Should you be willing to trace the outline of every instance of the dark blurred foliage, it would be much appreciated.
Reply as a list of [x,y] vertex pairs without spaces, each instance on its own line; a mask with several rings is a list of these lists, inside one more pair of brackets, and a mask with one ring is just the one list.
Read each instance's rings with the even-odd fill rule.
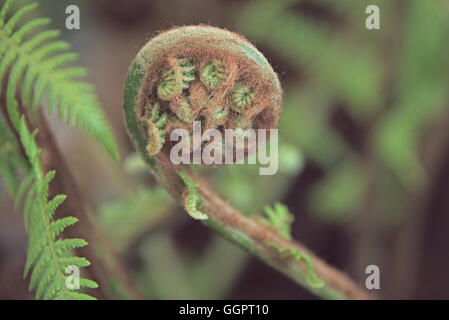
[[[62,31],[90,71],[89,78],[96,86],[103,106],[113,125],[123,158],[122,163],[113,163],[95,144],[77,130],[67,129],[54,118],[50,119],[59,143],[81,186],[115,245],[122,254],[138,286],[148,298],[254,298],[293,299],[312,298],[307,292],[187,217],[145,171],[130,144],[123,121],[121,99],[124,80],[128,66],[139,49],[150,37],[173,25],[204,23],[226,28],[243,34],[265,54],[280,77],[284,90],[284,107],[280,127],[280,169],[275,177],[257,176],[257,168],[237,165],[205,170],[221,192],[247,215],[260,213],[263,206],[278,201],[285,203],[294,215],[293,236],[304,243],[331,264],[345,271],[363,287],[366,265],[377,264],[381,271],[381,289],[376,293],[383,298],[448,298],[449,262],[446,246],[449,240],[449,190],[448,69],[449,2],[441,0],[364,0],[254,1],[196,0],[58,1],[42,0],[41,15],[53,17],[54,27],[64,30],[65,6],[76,2],[81,8],[81,31]],[[0,298],[27,298],[26,284],[22,277],[26,239],[19,212],[15,214],[10,201],[2,193],[0,207]],[[371,4],[379,5],[381,15],[381,30],[365,29],[365,8]]]

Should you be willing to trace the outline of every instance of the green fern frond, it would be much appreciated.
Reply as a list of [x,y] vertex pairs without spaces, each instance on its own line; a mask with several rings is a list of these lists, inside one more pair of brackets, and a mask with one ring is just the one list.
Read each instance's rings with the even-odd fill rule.
[[[45,18],[35,18],[19,27],[25,15],[37,8],[36,2],[25,6],[15,12],[11,17],[7,18],[12,1],[7,0],[0,12],[0,84],[7,76],[6,96],[7,108],[11,121],[17,130],[19,126],[19,117],[17,96],[20,90],[23,105],[28,108],[35,109],[42,104],[44,95],[48,94],[48,111],[52,112],[57,108],[61,119],[86,131],[98,140],[114,158],[118,158],[118,151],[110,128],[102,111],[92,86],[77,79],[86,75],[85,69],[76,67],[68,67],[69,64],[77,60],[77,54],[65,52],[71,47],[67,42],[55,40],[59,35],[59,31],[51,30],[44,30],[34,35],[36,29],[49,26],[50,20]],[[4,93],[4,88],[0,88],[0,95]]]
[[[66,195],[57,195],[49,200],[49,185],[55,175],[55,171],[51,171],[45,174],[42,170],[39,158],[40,150],[36,145],[34,137],[37,132],[29,133],[24,117],[22,116],[19,123],[19,136],[32,170],[34,184],[29,191],[24,205],[25,222],[29,235],[29,241],[24,276],[30,275],[29,291],[34,290],[36,299],[95,299],[87,294],[80,293],[68,288],[66,284],[67,277],[66,270],[67,266],[86,267],[91,263],[86,259],[72,255],[73,250],[88,245],[84,239],[56,239],[66,228],[75,224],[78,220],[73,217],[65,217],[58,219],[53,219],[54,211],[66,200]],[[94,288],[99,287],[95,282],[81,277],[79,282],[80,288]]]

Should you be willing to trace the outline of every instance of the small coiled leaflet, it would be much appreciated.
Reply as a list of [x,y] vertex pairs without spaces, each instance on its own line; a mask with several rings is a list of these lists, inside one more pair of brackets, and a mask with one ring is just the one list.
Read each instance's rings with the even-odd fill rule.
[[249,87],[249,86],[242,82],[238,82],[233,89],[231,95],[231,108],[235,111],[239,113],[243,112],[251,106],[254,98],[254,94],[253,89]]
[[142,120],[143,124],[147,129],[148,137],[148,141],[147,145],[146,150],[151,157],[159,153],[163,146],[164,142],[164,137],[165,133],[163,129],[167,121],[168,117],[166,113],[164,113],[159,117],[159,103],[156,103],[153,108],[148,110],[148,116]]
[[195,80],[195,66],[192,61],[185,59],[179,59],[174,67],[165,72],[162,77],[161,81],[157,89],[157,94],[160,99],[167,101],[181,95],[182,91],[188,88],[191,81]]
[[221,87],[224,83],[227,77],[226,72],[226,67],[220,60],[214,60],[207,63],[201,68],[200,73],[200,79],[203,84],[207,87],[211,89],[217,89]]

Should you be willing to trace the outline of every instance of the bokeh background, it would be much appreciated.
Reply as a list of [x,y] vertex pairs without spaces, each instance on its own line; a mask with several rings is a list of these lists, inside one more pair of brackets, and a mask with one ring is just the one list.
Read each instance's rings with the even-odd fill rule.
[[[57,0],[40,0],[40,14],[52,18],[54,28],[60,29],[89,71],[89,81],[95,84],[102,105],[111,123],[120,148],[122,161],[114,163],[94,141],[78,130],[68,128],[52,115],[49,119],[59,144],[99,222],[120,254],[138,288],[146,298],[167,299],[295,299],[314,298],[309,293],[249,255],[218,237],[201,224],[189,218],[143,168],[128,139],[122,115],[122,90],[128,66],[143,44],[158,32],[172,26],[203,23],[226,28],[243,34],[264,53],[281,79],[284,91],[284,104],[280,124],[280,166],[277,176],[259,176],[257,168],[237,165],[207,171],[221,193],[247,215],[261,214],[263,206],[279,201],[287,205],[295,217],[292,236],[308,246],[329,263],[348,273],[362,287],[366,281],[365,266],[372,264],[379,266],[381,274],[379,297],[389,299],[449,299],[449,129],[449,1],[441,0],[276,0],[245,1],[231,0]],[[4,193],[0,192],[0,299],[29,299],[26,281],[22,279],[27,239],[21,215]],[[65,7],[70,4],[79,5],[81,12],[81,30],[65,30]],[[372,3],[380,7],[381,30],[365,29],[365,8]],[[126,298],[126,294],[117,289],[116,298]]]

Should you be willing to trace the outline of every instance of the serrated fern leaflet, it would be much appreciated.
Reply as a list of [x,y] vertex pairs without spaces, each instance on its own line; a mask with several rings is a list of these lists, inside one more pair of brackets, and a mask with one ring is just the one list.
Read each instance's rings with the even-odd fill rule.
[[[34,183],[28,192],[24,210],[25,222],[29,235],[29,241],[24,276],[30,275],[29,290],[35,290],[36,299],[95,299],[91,296],[71,289],[67,285],[68,276],[65,272],[67,267],[86,267],[90,264],[88,260],[84,258],[73,256],[72,251],[77,248],[86,246],[87,242],[82,239],[65,239],[58,238],[62,231],[76,223],[77,219],[72,216],[54,219],[55,210],[66,200],[66,195],[57,195],[49,200],[49,185],[55,175],[55,171],[44,173],[41,168],[39,158],[40,150],[36,145],[34,137],[37,131],[30,134],[23,115],[19,121],[19,134],[22,145],[31,167],[31,172]],[[99,287],[95,282],[84,278],[79,278],[79,288],[94,288]]]

